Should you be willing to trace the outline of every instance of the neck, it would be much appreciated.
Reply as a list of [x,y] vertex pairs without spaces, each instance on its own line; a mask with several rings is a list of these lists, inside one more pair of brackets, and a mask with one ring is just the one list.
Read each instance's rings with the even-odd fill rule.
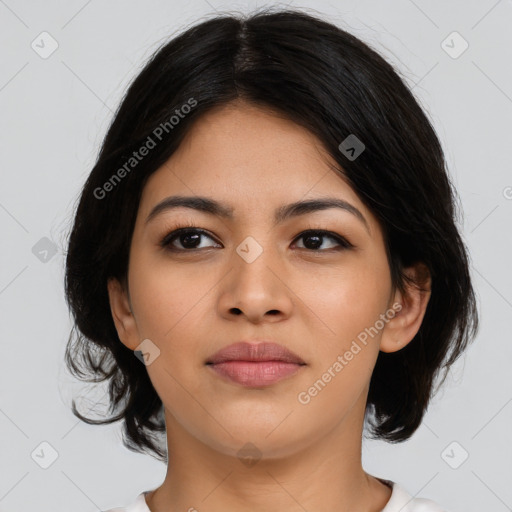
[[[229,453],[224,449],[214,449],[211,445],[200,441],[189,432],[166,410],[166,422],[169,458],[166,478],[160,487],[146,495],[146,500],[151,512],[201,511],[218,512],[229,510],[240,512],[269,512],[285,510],[292,512],[302,512],[306,510],[322,510],[380,512],[390,499],[391,489],[376,478],[365,473],[361,465],[361,453],[362,415],[356,406],[330,433],[318,433],[318,438],[300,449],[290,445],[288,454],[275,455],[272,450],[252,452],[248,447],[240,453]],[[262,447],[266,446],[264,439],[254,444]]]

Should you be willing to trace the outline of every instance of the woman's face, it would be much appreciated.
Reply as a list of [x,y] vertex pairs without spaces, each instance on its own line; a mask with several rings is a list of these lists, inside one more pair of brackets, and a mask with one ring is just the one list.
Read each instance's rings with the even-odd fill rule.
[[[227,455],[235,455],[249,441],[265,456],[277,457],[295,453],[338,429],[344,422],[344,428],[357,432],[363,417],[370,377],[395,304],[382,233],[376,220],[347,183],[327,165],[329,159],[314,136],[302,127],[252,106],[240,103],[210,112],[199,119],[172,158],[151,176],[143,191],[132,239],[128,278],[132,315],[118,331],[123,342],[134,351],[146,339],[143,351],[150,353],[146,370],[165,407],[168,425]],[[262,384],[254,380],[245,385],[219,374],[207,362],[215,352],[236,342],[261,340],[277,343],[296,353],[305,364],[295,367],[293,374]],[[205,197],[233,213],[229,218],[188,207],[164,208],[147,220],[154,207],[172,196]],[[296,210],[275,220],[276,215],[292,203],[331,198],[352,206]],[[165,247],[161,241],[176,229],[191,226],[201,230],[171,239]],[[300,235],[307,230],[327,230],[334,235],[318,233]],[[353,246],[345,247],[343,238]]]

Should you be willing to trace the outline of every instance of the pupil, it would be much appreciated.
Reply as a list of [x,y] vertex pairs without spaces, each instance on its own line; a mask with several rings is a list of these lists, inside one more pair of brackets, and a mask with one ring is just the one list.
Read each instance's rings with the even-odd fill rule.
[[[316,243],[315,241],[312,245],[314,246],[311,248],[319,248],[317,247],[321,246],[321,238],[323,237],[316,235],[309,235],[305,237],[305,240],[309,240],[313,239],[314,241],[316,238]],[[305,243],[306,246],[309,244]]]
[[[183,246],[186,247],[190,248],[190,247],[194,248],[198,240],[201,235],[199,234],[193,234],[189,233],[181,236],[181,240],[180,240]],[[195,238],[195,240],[193,240],[191,244],[187,244],[187,240],[193,239]]]

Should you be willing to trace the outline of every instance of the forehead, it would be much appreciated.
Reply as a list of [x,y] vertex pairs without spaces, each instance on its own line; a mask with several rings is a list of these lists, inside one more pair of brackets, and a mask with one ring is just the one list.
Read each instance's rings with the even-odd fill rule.
[[206,112],[196,121],[177,150],[163,166],[150,176],[143,191],[141,207],[146,214],[152,206],[167,196],[175,194],[209,196],[234,207],[235,212],[243,210],[249,212],[268,210],[273,213],[276,205],[323,196],[336,196],[352,203],[365,214],[369,213],[355,192],[333,167],[340,167],[327,153],[320,140],[303,127],[264,108],[238,102]]

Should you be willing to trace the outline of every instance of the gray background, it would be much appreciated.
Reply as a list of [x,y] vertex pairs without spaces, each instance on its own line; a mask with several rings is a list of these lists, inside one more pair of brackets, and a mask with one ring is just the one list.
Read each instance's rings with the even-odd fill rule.
[[[100,415],[106,402],[104,391],[75,381],[63,367],[63,353],[71,325],[63,294],[63,255],[75,200],[95,160],[99,145],[126,86],[159,44],[207,14],[234,9],[245,12],[263,4],[194,0],[181,3],[159,0],[141,2],[82,0],[45,2],[0,0],[0,87],[1,129],[0,220],[2,247],[0,254],[0,346],[0,511],[92,511],[130,503],[140,491],[156,488],[165,476],[165,466],[150,457],[130,452],[121,445],[119,424],[94,427],[78,421],[69,410],[71,397],[81,394]],[[429,2],[424,0],[356,1],[289,3],[293,7],[311,7],[373,46],[397,66],[428,113],[442,141],[464,213],[461,228],[470,251],[482,322],[477,340],[453,368],[442,391],[435,398],[423,424],[411,440],[400,445],[366,441],[362,460],[368,473],[400,482],[409,492],[438,501],[452,512],[512,511],[512,449],[510,441],[512,406],[510,321],[512,304],[511,246],[512,180],[510,152],[512,104],[512,2],[508,0]],[[50,36],[39,36],[46,30],[58,44],[57,50],[45,59],[40,54],[51,49]],[[460,55],[464,40],[450,34],[456,30],[470,46]],[[53,449],[58,457],[46,470],[40,466],[51,464]]]

